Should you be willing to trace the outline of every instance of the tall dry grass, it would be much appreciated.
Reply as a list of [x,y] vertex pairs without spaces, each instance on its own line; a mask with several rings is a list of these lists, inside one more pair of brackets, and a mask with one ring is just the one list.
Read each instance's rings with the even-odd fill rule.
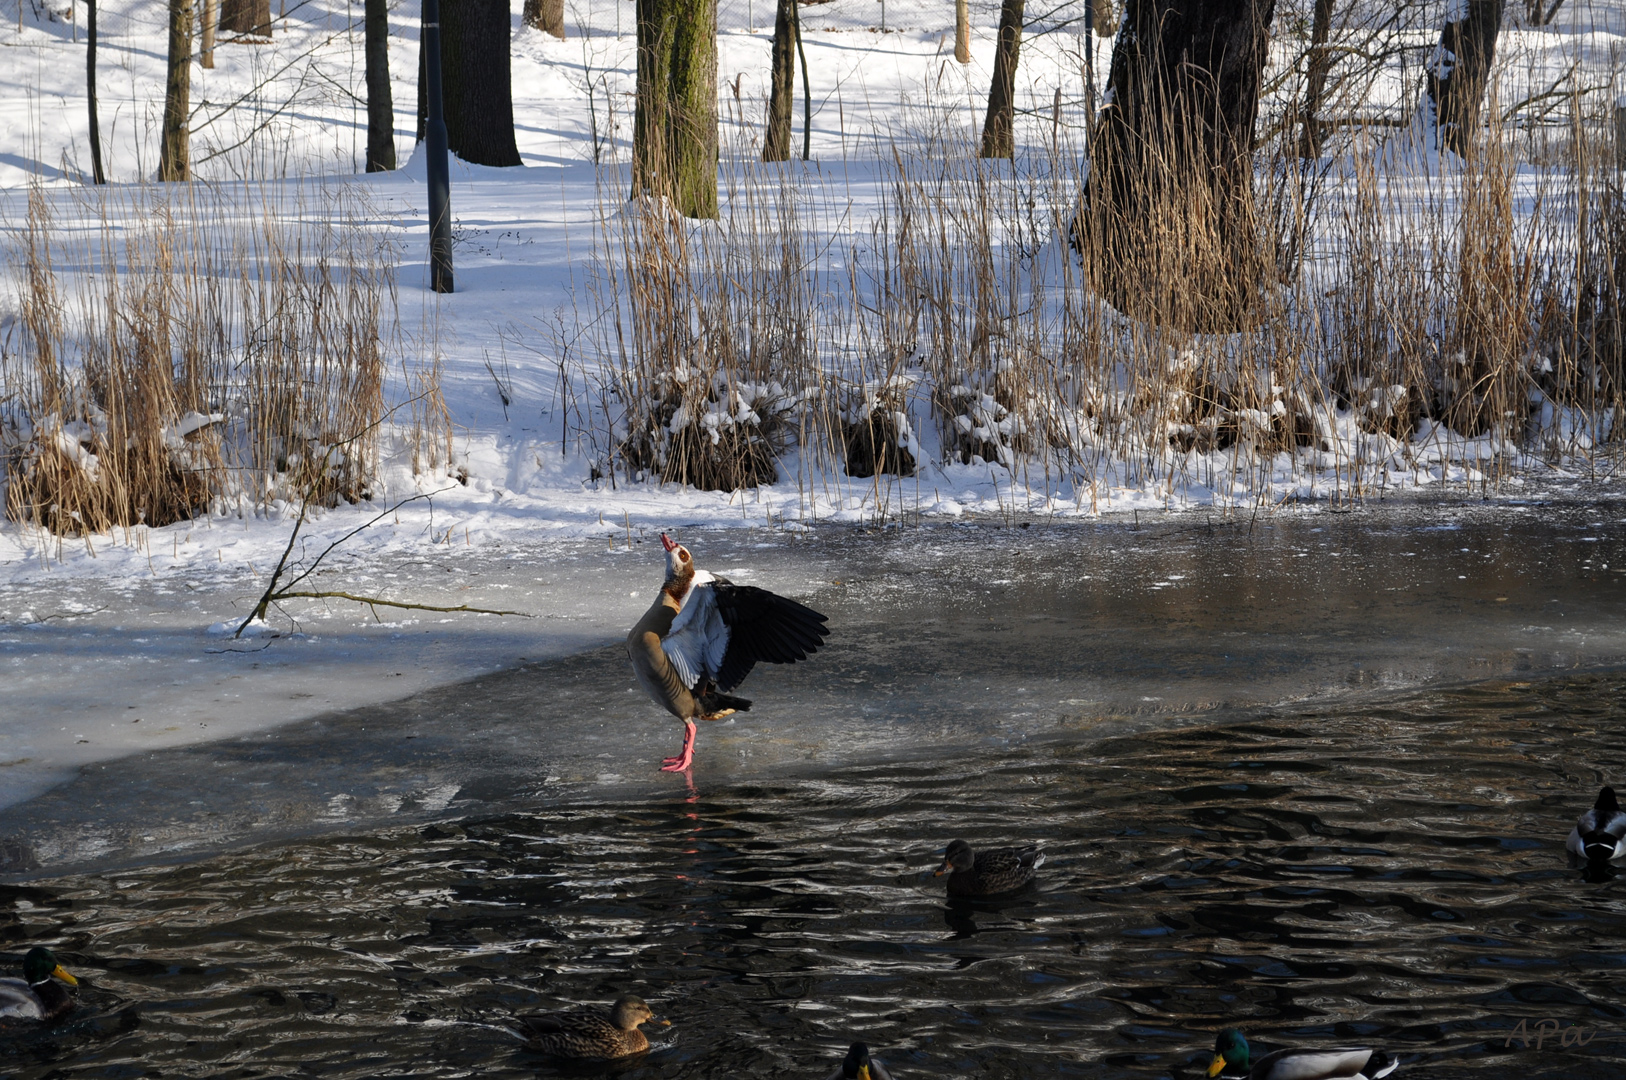
[[[573,371],[597,388],[577,427],[607,481],[652,480],[725,490],[747,489],[795,473],[805,505],[819,483],[886,514],[897,492],[922,485],[921,467],[970,469],[994,480],[1025,506],[1103,506],[1123,487],[1234,504],[1297,497],[1364,498],[1397,483],[1494,485],[1524,471],[1612,463],[1622,430],[1622,207],[1611,125],[1597,98],[1575,98],[1568,137],[1550,140],[1533,168],[1528,105],[1486,108],[1488,123],[1466,160],[1418,151],[1403,130],[1327,120],[1327,158],[1305,161],[1292,110],[1276,110],[1254,157],[1253,248],[1236,254],[1232,219],[1213,205],[1209,184],[1170,165],[1153,225],[1111,221],[1112,205],[1080,201],[1089,166],[1082,126],[1054,125],[1012,163],[978,158],[975,125],[928,100],[876,144],[875,159],[812,175],[797,165],[761,165],[751,116],[736,116],[722,168],[726,194],[720,223],[684,222],[656,201],[622,205],[614,159],[607,158],[590,300],[565,348]],[[1133,304],[1119,311],[1097,289],[1100,261],[1129,249]],[[1076,214],[1106,215],[1085,245],[1131,228],[1111,246],[1074,250]],[[1333,120],[1360,80],[1347,77],[1320,101]],[[1168,145],[1149,149],[1163,163],[1199,160]],[[1229,293],[1211,280],[1241,266]]]
[[[375,479],[397,323],[393,241],[367,224],[372,215],[360,193],[346,187],[193,184],[77,189],[51,198],[39,187],[30,190],[26,220],[9,251],[20,316],[0,343],[0,435],[8,516],[66,535],[168,523],[212,510],[244,512],[283,498],[325,504],[368,498]],[[414,426],[420,442],[437,422],[428,414]]]

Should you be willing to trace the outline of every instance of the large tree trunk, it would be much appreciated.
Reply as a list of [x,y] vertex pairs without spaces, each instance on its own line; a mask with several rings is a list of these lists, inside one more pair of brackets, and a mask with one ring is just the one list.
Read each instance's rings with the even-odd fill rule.
[[522,17],[525,25],[544,31],[561,40],[566,38],[564,19],[564,0],[525,0]]
[[[515,140],[510,77],[510,18],[507,0],[449,0],[441,9],[442,80],[444,109],[449,149],[466,162],[491,166],[513,166],[521,164]],[[422,56],[420,52],[418,107],[418,139],[423,139],[427,113]]]
[[955,0],[956,29],[955,42],[955,60],[963,65],[969,64],[971,57],[968,0]]
[[388,20],[388,0],[365,0],[364,16],[365,60],[365,78],[367,90],[368,131],[366,172],[388,171],[397,167],[393,136],[394,114],[388,62],[389,25]]
[[1299,156],[1305,159],[1319,159],[1324,132],[1319,115],[1327,80],[1333,65],[1333,53],[1326,47],[1330,34],[1330,25],[1334,0],[1315,0],[1310,47],[1307,53],[1306,87],[1301,110],[1301,136],[1299,142]]
[[272,22],[270,0],[222,0],[219,18],[219,32],[233,35],[241,39],[269,39],[272,35]]
[[86,72],[89,119],[89,137],[92,160],[92,170],[93,182],[98,185],[107,183],[103,165],[100,139],[96,84],[98,31],[97,26],[97,0],[87,0],[87,47]]
[[201,31],[200,66],[205,69],[213,69],[215,65],[214,60],[215,39],[218,20],[218,0],[203,0],[201,11]]
[[166,93],[162,128],[158,178],[162,181],[185,181],[190,179],[188,134],[189,98],[193,8],[192,0],[169,0],[169,24]]
[[1440,147],[1465,156],[1471,148],[1494,57],[1504,9],[1504,0],[1463,0],[1461,19],[1445,24],[1426,78],[1428,105],[1432,109]]
[[767,125],[762,158],[767,162],[788,160],[790,156],[795,67],[794,50],[794,23],[797,17],[797,0],[778,0],[771,50],[771,86],[768,104]]
[[634,133],[632,196],[651,195],[670,199],[679,213],[692,218],[718,218],[717,175],[718,147],[716,104],[716,0],[637,0],[637,87]]
[[1135,317],[1196,332],[1230,332],[1244,327],[1261,285],[1263,266],[1252,197],[1252,141],[1274,0],[1129,0],[1110,66],[1108,103],[1101,109],[1092,143],[1093,156],[1073,234],[1090,281],[1111,305]]
[[1019,54],[1024,8],[1023,0],[1002,0],[1001,15],[998,31],[994,69],[983,133],[980,155],[985,158],[1014,158],[1014,86]]

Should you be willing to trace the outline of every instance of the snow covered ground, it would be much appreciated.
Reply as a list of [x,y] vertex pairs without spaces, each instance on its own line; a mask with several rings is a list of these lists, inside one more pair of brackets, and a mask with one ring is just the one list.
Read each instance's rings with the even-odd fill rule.
[[[630,13],[617,38],[614,6],[571,8],[576,32],[562,43],[525,29],[514,40],[515,127],[524,167],[501,170],[453,165],[458,292],[442,297],[427,291],[422,158],[391,174],[352,176],[364,137],[357,2],[298,3],[271,48],[221,44],[213,71],[194,68],[195,158],[201,178],[292,188],[314,173],[368,201],[371,227],[400,240],[401,364],[438,363],[454,433],[454,462],[438,475],[412,475],[401,453],[387,458],[374,505],[327,511],[305,529],[311,553],[402,497],[433,490],[346,542],[327,576],[333,587],[421,602],[525,609],[534,619],[367,610],[341,602],[301,602],[271,624],[289,636],[235,642],[210,628],[243,617],[286,541],[294,513],[285,503],[176,526],[65,540],[7,521],[0,529],[0,807],[29,799],[83,765],[243,733],[613,641],[650,599],[657,570],[644,541],[659,531],[748,526],[773,551],[771,587],[804,595],[815,583],[782,553],[820,523],[1081,518],[1197,507],[1246,513],[1339,490],[1336,470],[1307,472],[1284,457],[1245,484],[1221,454],[1176,483],[1115,464],[1089,485],[942,461],[929,437],[921,473],[903,480],[856,480],[799,454],[781,462],[781,482],[735,496],[653,484],[607,486],[578,440],[581,384],[561,379],[556,334],[588,310],[589,257],[600,220],[619,213],[625,175],[593,164],[594,132],[625,143],[633,72]],[[889,182],[879,160],[893,140],[937,119],[969,131],[980,125],[991,65],[995,5],[977,3],[972,65],[952,61],[952,38],[935,6],[887,4],[887,28],[840,0],[806,39],[816,103],[812,161],[781,167],[827,236],[864,235]],[[0,216],[11,239],[26,215],[26,184],[39,182],[64,221],[85,212],[86,129],[81,28],[63,17],[0,31]],[[102,4],[101,115],[112,180],[129,185],[152,177],[163,70],[161,3]],[[1595,76],[1614,78],[1626,30],[1619,4],[1566,3],[1552,29],[1510,31],[1503,41],[1527,85],[1552,83],[1579,56]],[[1084,95],[1080,29],[1074,24],[1024,42],[1019,130],[1028,147],[1045,146],[1058,88],[1073,132]],[[719,38],[723,104],[756,117],[765,90],[771,14],[731,3]],[[408,154],[417,52],[411,3],[395,9],[391,56],[400,153]],[[1396,464],[1397,485],[1460,491],[1478,475],[1451,448]],[[1567,461],[1536,476],[1569,484],[1591,466]],[[8,286],[0,300],[0,329],[16,330],[16,299]],[[1098,39],[1094,72],[1103,81],[1112,42]],[[732,120],[725,143],[748,129]]]

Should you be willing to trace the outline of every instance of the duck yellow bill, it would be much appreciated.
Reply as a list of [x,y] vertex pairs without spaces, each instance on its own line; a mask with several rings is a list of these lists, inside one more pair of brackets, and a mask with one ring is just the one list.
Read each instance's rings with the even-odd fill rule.
[[51,973],[51,976],[69,985],[77,986],[77,979],[58,964]]
[[1222,1055],[1216,1054],[1207,1071],[1208,1077],[1215,1077],[1224,1069],[1227,1063]]
[[947,862],[944,865],[934,872],[934,876],[941,876],[950,871],[951,867]]
[[871,1080],[870,1068],[868,1064],[864,1064],[859,1066],[857,1075],[859,1080]]

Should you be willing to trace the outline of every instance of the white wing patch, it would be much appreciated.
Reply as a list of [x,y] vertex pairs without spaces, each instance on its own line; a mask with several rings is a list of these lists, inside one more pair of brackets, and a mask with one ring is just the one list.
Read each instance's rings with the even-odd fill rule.
[[702,678],[715,679],[727,649],[730,633],[716,603],[710,574],[698,573],[678,615],[674,618],[671,629],[661,643],[663,650],[685,686],[693,690]]

